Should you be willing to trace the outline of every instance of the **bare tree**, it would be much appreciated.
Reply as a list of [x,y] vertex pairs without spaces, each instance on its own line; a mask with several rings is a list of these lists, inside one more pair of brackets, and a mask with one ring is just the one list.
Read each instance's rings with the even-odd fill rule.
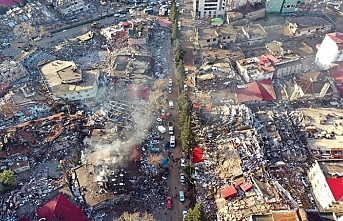
[[162,158],[163,159],[162,155],[158,154],[151,154],[153,155],[149,155],[147,159],[147,162],[152,165],[158,166],[161,162]]
[[137,213],[131,213],[125,212],[118,218],[114,220],[117,221],[155,221],[155,220],[152,214],[148,214],[147,212],[143,213],[135,212]]
[[47,30],[44,26],[40,26],[39,29],[39,36],[42,37],[43,37],[48,35],[48,31]]
[[14,27],[13,32],[17,37],[24,37],[28,39],[26,40],[30,40],[33,37],[37,35],[37,33],[34,27],[30,25],[30,24],[26,22],[22,22]]
[[146,212],[142,214],[141,215],[141,221],[155,221],[155,219],[152,214],[150,214]]
[[135,221],[139,220],[139,216],[140,214],[139,212],[133,213],[124,212],[116,221]]

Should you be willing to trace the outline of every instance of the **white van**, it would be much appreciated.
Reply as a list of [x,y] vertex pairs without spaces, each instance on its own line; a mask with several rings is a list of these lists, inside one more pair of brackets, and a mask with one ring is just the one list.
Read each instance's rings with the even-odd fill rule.
[[166,132],[166,128],[161,125],[157,127],[158,131],[163,134]]
[[175,147],[176,143],[175,145],[175,136],[170,136],[170,146],[171,148]]
[[185,201],[184,192],[183,191],[179,191],[179,197],[181,202],[184,202]]
[[169,108],[172,109],[173,109],[173,101],[171,100],[169,100]]

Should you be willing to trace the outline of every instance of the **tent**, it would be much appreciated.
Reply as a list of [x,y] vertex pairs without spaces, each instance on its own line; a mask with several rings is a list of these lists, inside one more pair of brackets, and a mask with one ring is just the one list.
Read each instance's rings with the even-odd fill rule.
[[235,185],[231,185],[221,190],[221,196],[227,200],[236,196],[237,196],[237,191],[235,187],[233,186]]
[[199,147],[195,147],[194,149],[193,147],[193,163],[197,163],[203,161],[203,149]]

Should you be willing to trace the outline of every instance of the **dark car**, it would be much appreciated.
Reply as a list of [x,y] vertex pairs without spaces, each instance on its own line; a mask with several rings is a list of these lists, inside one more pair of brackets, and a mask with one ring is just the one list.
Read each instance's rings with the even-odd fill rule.
[[166,141],[164,147],[165,149],[169,149],[170,145],[170,142]]
[[95,22],[91,24],[91,27],[97,29],[105,28],[104,27],[104,26],[96,22]]

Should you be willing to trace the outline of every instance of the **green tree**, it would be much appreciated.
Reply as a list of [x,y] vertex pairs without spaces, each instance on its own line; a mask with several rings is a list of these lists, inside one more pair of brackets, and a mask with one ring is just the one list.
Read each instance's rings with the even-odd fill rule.
[[204,211],[202,203],[197,203],[193,209],[191,208],[189,209],[186,218],[185,216],[185,221],[204,221],[206,220]]
[[176,24],[177,23],[178,15],[178,13],[176,5],[175,0],[172,0],[171,4],[170,15],[170,19],[173,24],[176,20]]
[[5,185],[11,185],[15,184],[16,180],[16,178],[15,174],[13,170],[5,170],[1,173],[0,174],[0,181]]

